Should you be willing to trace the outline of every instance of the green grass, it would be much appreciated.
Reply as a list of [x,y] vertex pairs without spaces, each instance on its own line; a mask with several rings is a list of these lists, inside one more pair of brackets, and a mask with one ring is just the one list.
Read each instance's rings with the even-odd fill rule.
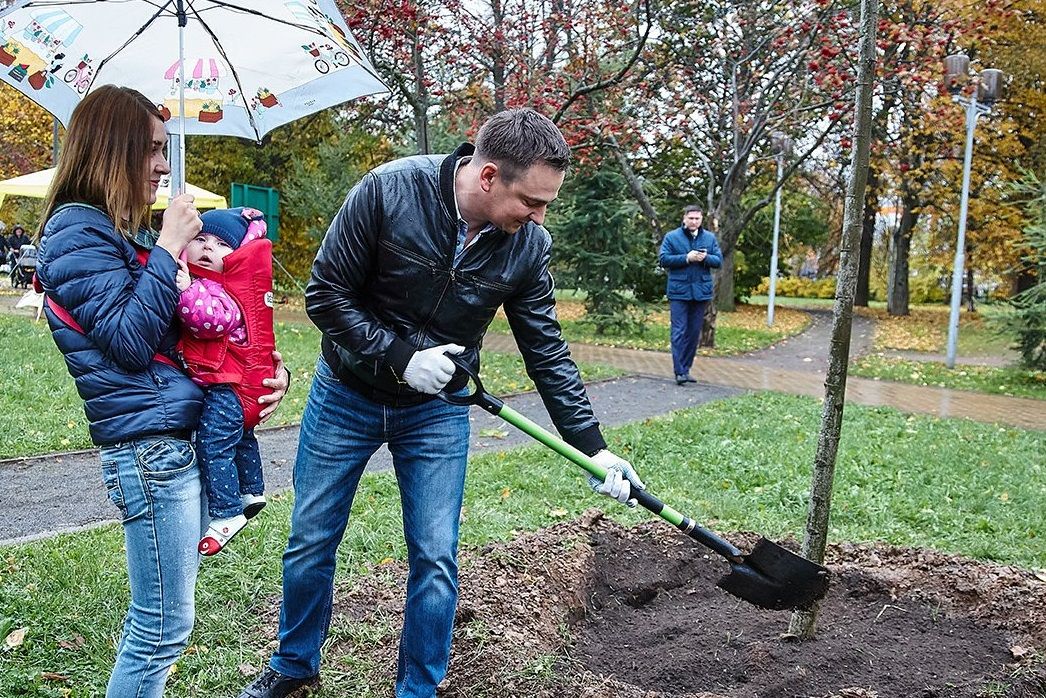
[[913,384],[1046,400],[1046,372],[1026,370],[1014,367],[999,367],[957,364],[954,369],[948,369],[943,362],[917,361],[892,358],[874,354],[859,358],[851,367],[852,375]]
[[[91,447],[83,406],[61,356],[51,338],[46,322],[34,322],[24,316],[0,314],[0,364],[6,371],[6,389],[0,392],[0,458],[18,457],[58,451],[82,449]],[[276,322],[276,342],[293,374],[290,390],[281,407],[267,425],[272,426],[297,423],[303,411],[319,349],[320,333],[314,326],[304,323]],[[522,392],[532,389],[533,385],[524,372],[521,359],[517,355],[483,352],[482,376],[486,390],[498,395]],[[621,375],[621,371],[603,365],[583,364],[580,368],[585,379],[590,381]]]
[[[848,406],[839,456],[829,538],[833,541],[885,541],[895,544],[932,548],[1025,567],[1046,567],[1046,535],[1040,506],[1046,495],[1046,434],[955,420],[906,415],[891,409]],[[635,462],[651,491],[683,512],[722,531],[757,530],[772,537],[801,536],[820,411],[817,400],[772,394],[759,394],[718,402],[607,432],[613,448]],[[128,597],[119,527],[108,527],[0,549],[0,626],[26,630],[23,644],[12,648],[0,641],[0,695],[88,696],[101,695]],[[250,673],[263,665],[271,649],[280,584],[280,555],[287,536],[290,497],[278,497],[219,558],[205,561],[197,593],[198,622],[191,651],[181,659],[167,691],[169,696],[232,695],[246,680],[239,667]],[[462,545],[474,552],[489,541],[505,539],[564,520],[598,504],[627,525],[648,519],[648,513],[631,511],[589,492],[578,469],[543,447],[533,446],[471,459],[462,529]],[[386,473],[365,476],[353,508],[353,518],[339,553],[339,585],[351,585],[354,577],[384,559],[404,557],[395,477]],[[327,659],[325,676],[331,695],[384,696],[388,686],[366,686],[367,656]],[[389,630],[336,622],[339,633],[361,639]],[[54,672],[68,680],[45,679],[43,672]]]

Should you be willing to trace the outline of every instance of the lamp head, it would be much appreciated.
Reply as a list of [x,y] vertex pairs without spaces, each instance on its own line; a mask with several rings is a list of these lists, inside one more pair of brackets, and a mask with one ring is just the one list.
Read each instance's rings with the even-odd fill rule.
[[944,60],[947,90],[954,95],[960,93],[969,79],[969,72],[970,58],[964,54],[960,53],[947,56]]
[[990,106],[1000,98],[1005,77],[1002,71],[998,69],[989,68],[983,70],[979,73],[979,77],[977,89],[977,101]]
[[771,134],[771,149],[773,154],[787,157],[791,155],[793,143],[791,138],[786,134],[779,132],[775,132]]

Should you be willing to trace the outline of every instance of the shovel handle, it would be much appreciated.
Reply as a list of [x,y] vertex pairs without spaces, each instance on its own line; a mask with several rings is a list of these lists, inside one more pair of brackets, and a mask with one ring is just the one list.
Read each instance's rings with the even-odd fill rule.
[[[485,391],[478,375],[462,358],[446,352],[446,356],[476,385],[474,391],[464,395],[453,395],[444,390],[438,393],[439,398],[451,404],[460,405],[475,405],[504,420],[581,467],[599,480],[605,480],[607,471],[578,449],[554,435]],[[729,542],[697,524],[694,520],[682,514],[647,491],[632,488],[631,495],[641,506],[660,517],[693,539],[734,563],[743,563],[743,553]]]
[[[742,563],[743,553],[729,542],[697,524],[694,520],[686,516],[663,502],[646,490],[632,488],[631,495],[641,506],[665,520],[693,539],[733,562]],[[607,470],[595,462],[587,455],[530,420],[507,405],[502,404],[496,415],[586,470],[589,474],[600,480],[606,479]]]

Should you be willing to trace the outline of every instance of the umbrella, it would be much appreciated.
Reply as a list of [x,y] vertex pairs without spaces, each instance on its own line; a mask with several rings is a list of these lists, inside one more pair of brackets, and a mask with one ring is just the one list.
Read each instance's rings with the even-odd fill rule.
[[[45,198],[55,171],[54,167],[5,180],[0,181],[0,208],[7,196],[19,196],[33,198]],[[186,184],[185,191],[194,195],[194,205],[200,209],[227,208],[226,198],[191,184]],[[165,177],[161,182],[157,192],[157,200],[151,207],[155,210],[166,209],[170,196],[171,183],[169,177]]]
[[[386,91],[331,0],[19,0],[0,13],[0,77],[68,125],[73,110],[86,93],[106,83],[135,88],[150,98],[166,117],[178,120],[177,134],[233,135],[258,140],[275,127],[354,98]],[[177,183],[183,182],[184,138],[178,137],[180,157],[171,157]]]

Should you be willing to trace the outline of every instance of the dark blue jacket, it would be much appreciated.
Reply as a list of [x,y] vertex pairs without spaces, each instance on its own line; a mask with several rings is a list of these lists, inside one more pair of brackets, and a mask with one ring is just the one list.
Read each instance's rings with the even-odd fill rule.
[[179,293],[175,284],[176,262],[164,248],[154,247],[144,268],[138,260],[136,248],[116,231],[108,216],[94,207],[78,204],[58,209],[46,223],[36,272],[47,296],[67,311],[84,331],[85,335],[67,326],[45,305],[49,326],[85,405],[92,441],[97,445],[109,445],[150,435],[197,428],[203,393],[182,371],[152,358],[159,352],[173,357],[178,333],[174,320]]
[[[667,297],[671,300],[710,300],[713,295],[713,282],[711,270],[719,268],[722,263],[722,255],[714,234],[700,227],[697,236],[693,237],[681,226],[665,234],[659,256],[659,263],[667,272]],[[687,252],[704,248],[708,254],[702,262],[691,264],[686,261]]]

